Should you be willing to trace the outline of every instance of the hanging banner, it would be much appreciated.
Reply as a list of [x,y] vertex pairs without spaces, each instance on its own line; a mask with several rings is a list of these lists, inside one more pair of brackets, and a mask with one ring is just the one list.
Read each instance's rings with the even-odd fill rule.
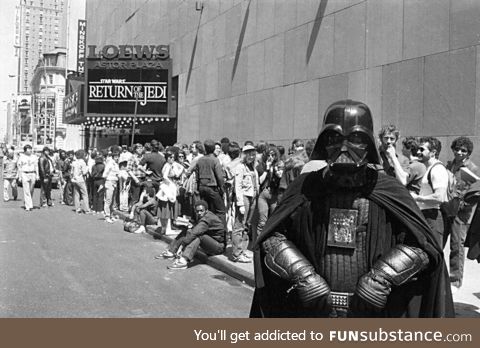
[[77,49],[77,72],[80,74],[84,74],[85,72],[86,47],[86,20],[78,20],[78,24]]

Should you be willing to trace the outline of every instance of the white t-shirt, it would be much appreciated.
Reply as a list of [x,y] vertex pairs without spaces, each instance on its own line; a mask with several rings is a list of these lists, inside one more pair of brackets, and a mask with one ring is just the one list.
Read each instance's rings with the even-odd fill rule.
[[[438,161],[428,167],[420,183],[420,189],[419,196],[425,196],[433,194],[435,189],[441,188],[445,188],[445,196],[443,197],[443,201],[447,201],[446,193],[448,185],[448,174],[446,168],[442,165],[435,165]],[[421,210],[430,209],[440,209],[440,203],[417,202],[418,205]],[[432,185],[429,184],[428,177],[431,170],[431,179]],[[434,164],[436,167],[432,168]]]

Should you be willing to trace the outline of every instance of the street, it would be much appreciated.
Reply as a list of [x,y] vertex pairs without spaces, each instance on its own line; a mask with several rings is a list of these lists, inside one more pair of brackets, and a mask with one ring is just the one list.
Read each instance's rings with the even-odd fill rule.
[[[38,209],[40,189],[35,189],[34,202],[36,209],[28,213],[21,208],[23,194],[19,191],[19,201],[0,202],[0,262],[2,273],[0,280],[0,317],[9,318],[17,317],[40,318],[89,318],[178,317],[183,318],[248,317],[253,289],[205,264],[197,264],[186,270],[171,271],[165,267],[172,261],[153,258],[166,248],[165,242],[154,240],[150,235],[137,235],[124,232],[121,220],[111,224],[106,223],[101,215],[76,215],[71,207],[57,204],[53,207]],[[59,193],[54,189],[54,198]]]
[[[178,317],[183,318],[248,317],[253,289],[239,281],[205,264],[195,264],[187,270],[170,271],[166,267],[171,261],[153,258],[166,248],[166,243],[146,235],[137,235],[124,232],[121,220],[111,224],[106,223],[101,215],[76,215],[71,207],[58,204],[50,208],[38,209],[39,189],[35,189],[34,198],[35,209],[30,214],[23,210],[22,192],[20,188],[18,201],[0,202],[0,263],[2,270],[0,281],[0,317],[9,318],[19,317],[38,318],[122,318],[145,317],[165,318]],[[479,263],[466,259],[465,264],[464,283],[461,289],[453,293],[457,317],[480,317],[480,291],[478,275]],[[448,260],[448,246],[445,250],[445,259]],[[58,190],[54,190],[54,198],[58,196]]]

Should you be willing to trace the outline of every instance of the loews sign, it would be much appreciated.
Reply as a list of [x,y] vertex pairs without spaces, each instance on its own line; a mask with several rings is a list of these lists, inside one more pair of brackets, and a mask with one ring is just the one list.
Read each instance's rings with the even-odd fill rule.
[[100,49],[92,45],[88,49],[86,99],[87,115],[134,115],[136,105],[137,115],[168,115],[171,74],[171,60],[169,56],[169,47],[165,45],[107,45]]

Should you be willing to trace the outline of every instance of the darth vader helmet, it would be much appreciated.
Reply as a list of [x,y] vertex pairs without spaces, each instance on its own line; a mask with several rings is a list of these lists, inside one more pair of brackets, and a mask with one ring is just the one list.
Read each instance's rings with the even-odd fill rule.
[[370,110],[367,105],[361,102],[350,100],[340,100],[330,105],[327,109],[324,116],[323,126],[311,155],[310,160],[323,160],[327,162],[332,171],[355,171],[363,167],[368,163],[376,164],[380,164],[380,158],[375,143],[372,118]]

